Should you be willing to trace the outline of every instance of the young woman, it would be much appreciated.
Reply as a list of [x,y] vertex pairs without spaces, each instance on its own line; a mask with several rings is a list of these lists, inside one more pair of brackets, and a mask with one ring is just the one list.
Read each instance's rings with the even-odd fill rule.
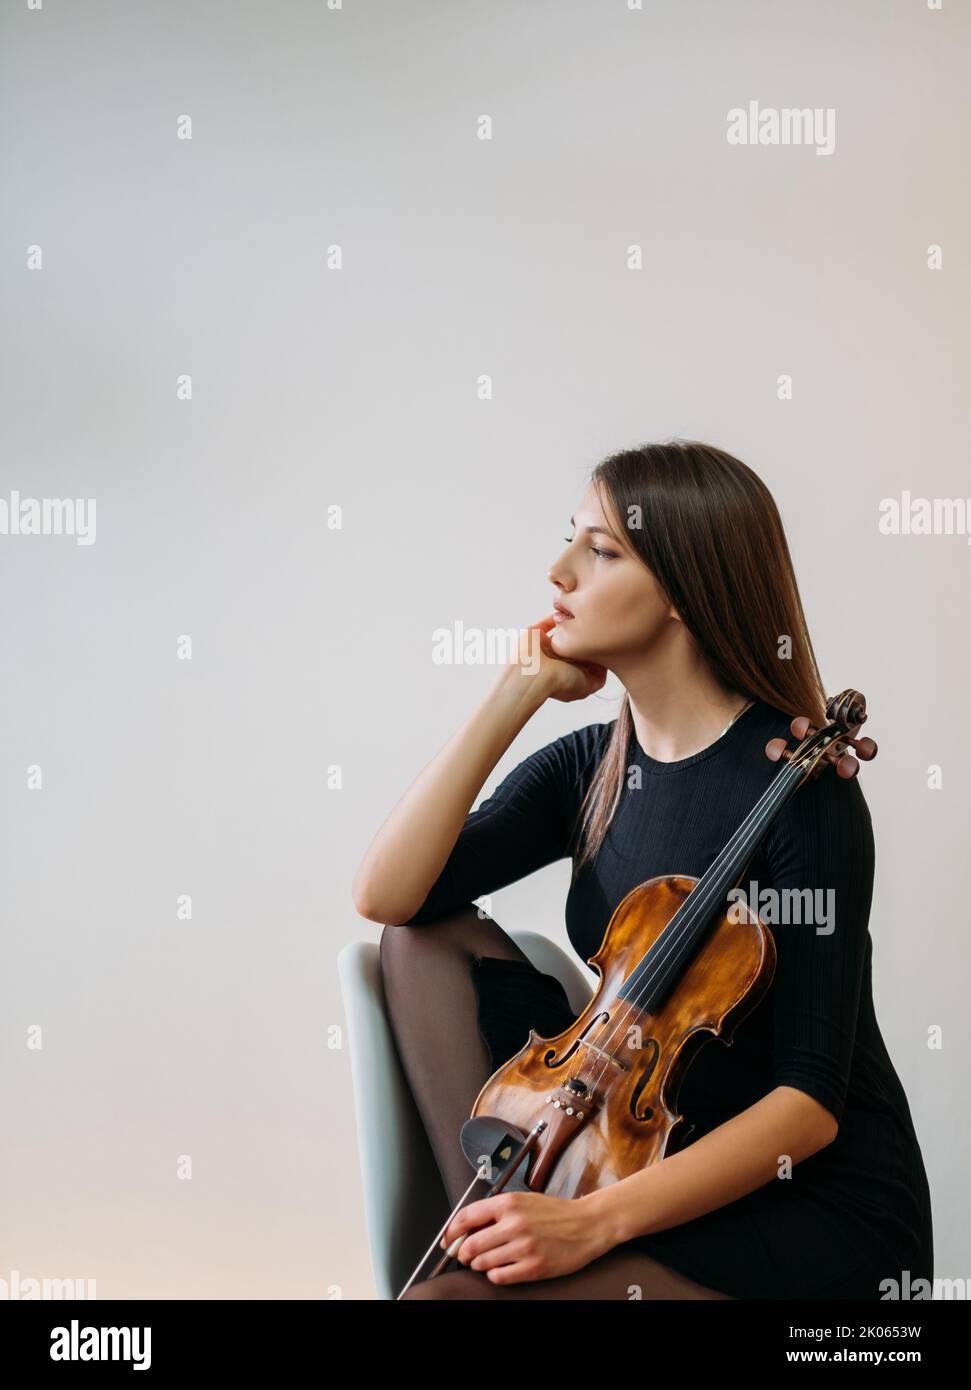
[[[559,982],[535,969],[505,932],[471,902],[566,856],[574,861],[565,919],[570,942],[584,962],[597,951],[615,907],[632,888],[657,874],[703,875],[779,770],[763,750],[799,714],[824,724],[825,698],[778,510],[764,483],[744,463],[712,446],[681,440],[619,452],[597,465],[549,576],[557,591],[553,614],[527,632],[543,647],[539,669],[530,674],[517,662],[500,671],[478,708],[416,779],[377,834],[354,878],[354,902],[363,917],[385,924],[380,950],[387,1005],[404,1067],[453,1207],[474,1176],[457,1137],[485,1080],[526,1042],[529,1028],[551,1037],[575,1018]],[[908,1102],[880,1033],[872,998],[869,919],[874,867],[872,824],[861,786],[830,768],[800,787],[770,825],[741,886],[819,891],[813,900],[836,904],[833,922],[769,921],[778,956],[772,986],[726,1046],[713,1038],[694,1057],[676,1106],[695,1127],[685,1148],[632,1176],[573,1201],[522,1191],[471,1202],[449,1224],[447,1240],[468,1232],[452,1271],[413,1285],[406,1298],[534,1299],[725,1298],[882,1298],[881,1281],[934,1280],[930,1193]],[[618,715],[561,737],[524,759],[475,812],[469,809],[497,762],[545,699],[582,700],[602,687],[610,669],[625,687]]]

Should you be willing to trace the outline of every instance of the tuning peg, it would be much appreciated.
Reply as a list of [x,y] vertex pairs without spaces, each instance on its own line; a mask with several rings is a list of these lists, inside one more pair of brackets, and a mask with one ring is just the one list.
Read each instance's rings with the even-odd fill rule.
[[811,728],[813,727],[810,720],[807,716],[797,716],[791,722],[790,728],[793,735],[798,741],[804,739]]
[[783,758],[787,760],[791,759],[792,754],[788,747],[787,742],[784,738],[779,737],[769,740],[765,746],[765,754],[771,761],[775,762]]
[[866,761],[872,760],[876,755],[878,751],[878,745],[871,737],[864,737],[860,739],[847,739],[845,741],[851,744],[855,750],[858,757]]
[[844,753],[836,763],[836,770],[838,775],[843,778],[848,780],[856,776],[859,770],[860,764],[852,754]]

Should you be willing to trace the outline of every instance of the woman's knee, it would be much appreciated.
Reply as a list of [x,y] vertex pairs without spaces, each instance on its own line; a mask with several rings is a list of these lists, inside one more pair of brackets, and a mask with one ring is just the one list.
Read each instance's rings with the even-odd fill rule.
[[409,957],[417,953],[432,950],[445,950],[457,952],[470,958],[474,955],[500,953],[519,957],[521,953],[494,920],[482,914],[475,904],[471,903],[435,921],[418,926],[406,925],[384,925],[379,943],[379,950],[382,966],[401,955]]

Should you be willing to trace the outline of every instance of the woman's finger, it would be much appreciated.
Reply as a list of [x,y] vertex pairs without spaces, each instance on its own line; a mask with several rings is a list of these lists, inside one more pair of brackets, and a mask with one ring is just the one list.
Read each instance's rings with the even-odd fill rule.
[[495,1243],[475,1254],[468,1266],[482,1272],[495,1267],[515,1264],[523,1258],[526,1252],[522,1240],[510,1240],[506,1235],[499,1235]]
[[483,1198],[467,1203],[452,1217],[440,1242],[444,1249],[455,1240],[458,1236],[496,1222],[501,1214],[497,1196]]

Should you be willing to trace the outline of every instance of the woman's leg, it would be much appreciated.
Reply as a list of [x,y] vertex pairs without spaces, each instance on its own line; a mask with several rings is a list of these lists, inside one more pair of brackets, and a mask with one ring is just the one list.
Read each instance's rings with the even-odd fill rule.
[[554,1278],[509,1284],[493,1284],[483,1271],[459,1268],[412,1285],[400,1301],[441,1299],[464,1300],[695,1300],[725,1300],[732,1296],[703,1286],[641,1252],[624,1247],[618,1247],[571,1274]]
[[385,926],[380,941],[380,956],[387,1013],[397,1042],[400,1059],[439,1168],[450,1204],[453,1208],[476,1175],[458,1140],[461,1127],[470,1117],[475,1098],[494,1070],[478,1024],[478,999],[470,967],[474,956],[528,962],[528,958],[498,924],[471,905],[452,915],[422,926]]

